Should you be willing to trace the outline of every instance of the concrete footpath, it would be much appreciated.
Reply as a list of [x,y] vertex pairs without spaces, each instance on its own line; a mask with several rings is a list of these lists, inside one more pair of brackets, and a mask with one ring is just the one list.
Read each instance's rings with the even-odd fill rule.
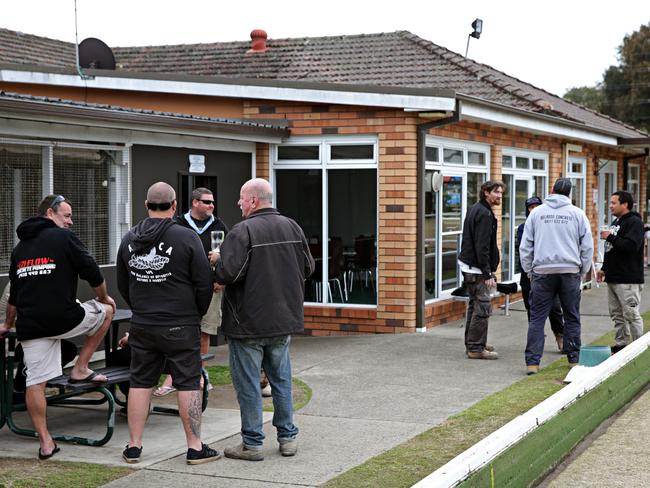
[[[310,386],[314,393],[311,401],[295,415],[295,421],[301,430],[299,452],[293,459],[280,457],[271,421],[266,423],[265,461],[248,462],[225,459],[199,466],[186,466],[183,454],[184,442],[178,418],[163,416],[148,427],[144,440],[143,463],[130,475],[106,485],[110,487],[137,486],[162,488],[191,483],[193,488],[212,486],[255,488],[264,486],[291,487],[318,486],[338,475],[438,424],[484,398],[523,378],[526,372],[523,356],[526,338],[527,324],[523,302],[512,304],[510,316],[504,316],[502,310],[496,310],[490,321],[489,341],[501,355],[498,361],[467,360],[464,352],[463,329],[458,322],[436,327],[425,333],[388,335],[306,338],[294,338],[291,351],[294,375]],[[587,344],[610,330],[605,287],[585,291],[582,300],[583,324],[582,339]],[[203,428],[210,446],[220,449],[239,443],[237,410],[226,412],[207,412]],[[78,460],[75,454],[78,447],[88,455],[82,460],[110,464],[121,464],[119,454],[127,439],[125,430],[117,432],[105,448],[85,448],[63,444],[57,460]],[[21,438],[12,434],[5,428],[0,431],[0,456],[11,450],[16,457],[34,457],[37,447],[35,440]],[[547,324],[547,341],[542,367],[559,358],[554,339]],[[227,364],[227,347],[215,348],[217,364]],[[650,297],[646,290],[643,301],[645,310],[650,307]],[[24,454],[14,451],[26,445],[30,448]]]

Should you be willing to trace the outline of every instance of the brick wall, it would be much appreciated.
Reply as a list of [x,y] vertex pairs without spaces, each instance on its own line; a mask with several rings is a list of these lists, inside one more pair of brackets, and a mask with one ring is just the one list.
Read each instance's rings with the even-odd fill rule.
[[[307,105],[296,103],[284,103],[277,105],[264,101],[244,101],[244,117],[288,120],[292,136],[317,135],[376,134],[379,140],[378,277],[378,303],[376,308],[349,308],[333,306],[305,306],[305,330],[312,335],[345,335],[369,333],[415,332],[416,296],[416,170],[417,146],[416,125],[424,121],[402,111],[331,105]],[[501,155],[504,148],[519,148],[549,153],[549,191],[554,181],[565,172],[563,143],[581,144],[583,152],[577,155],[586,157],[588,164],[586,178],[587,199],[586,212],[590,220],[595,220],[597,210],[591,197],[591,189],[597,187],[597,177],[594,173],[596,159],[615,159],[619,161],[619,187],[622,180],[622,154],[610,149],[546,136],[536,136],[529,133],[465,121],[431,130],[433,136],[484,143],[491,146],[490,179],[502,179]],[[460,319],[465,314],[465,303],[449,300],[441,300],[425,306],[425,322],[428,327]],[[269,151],[265,144],[257,144],[257,176],[267,178],[269,174]],[[495,213],[500,222],[502,208],[496,207]],[[502,297],[494,301],[495,306],[503,303]],[[642,203],[645,199],[645,186],[642,185]],[[497,242],[501,242],[501,228]],[[643,164],[641,171],[647,170]]]

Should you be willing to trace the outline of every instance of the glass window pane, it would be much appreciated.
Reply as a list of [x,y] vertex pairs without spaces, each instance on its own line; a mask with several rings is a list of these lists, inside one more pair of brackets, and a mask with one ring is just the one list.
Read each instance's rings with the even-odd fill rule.
[[502,280],[509,280],[511,275],[510,259],[511,253],[510,249],[512,240],[511,229],[512,223],[511,216],[511,212],[513,188],[513,175],[503,174],[503,180],[505,187],[502,199],[502,205],[501,230],[502,234],[501,253],[501,260]]
[[534,182],[533,194],[539,197],[543,200],[547,194],[546,176],[533,176]]
[[533,169],[540,170],[544,170],[545,168],[545,160],[543,159],[533,158]]
[[445,148],[443,151],[444,161],[445,163],[458,164],[463,164],[463,154],[462,150],[448,149]]
[[468,151],[468,164],[470,165],[485,166],[486,164],[486,154],[482,152],[474,152],[470,151],[469,153]]
[[512,168],[512,156],[508,155],[503,155],[502,158],[502,167],[507,168]]
[[374,159],[374,145],[370,144],[365,144],[361,145],[331,145],[331,160],[348,159]]
[[436,270],[435,247],[434,243],[425,243],[425,300],[431,299],[437,297],[436,288]]
[[462,176],[445,176],[443,179],[442,212],[442,232],[460,231],[462,223],[461,221],[462,205]]
[[425,152],[425,157],[426,161],[435,162],[439,162],[439,151],[437,147],[426,147]]
[[377,216],[377,178],[375,169],[338,169],[328,171],[329,258],[328,262],[326,283],[328,292],[325,301],[332,303],[377,304],[377,277],[376,240]]
[[319,145],[290,145],[286,146],[278,146],[278,160],[319,160]]
[[14,230],[22,221],[36,214],[36,209],[42,197],[41,183],[42,179],[42,148],[38,146],[0,144],[0,273],[8,273],[12,248],[19,242]]
[[466,208],[468,209],[474,204],[479,201],[480,197],[480,189],[483,184],[486,180],[486,175],[483,173],[467,173],[467,189]]
[[[516,234],[519,225],[525,222],[526,218],[526,211],[525,202],[528,197],[528,188],[529,184],[528,180],[516,180],[515,185],[515,200],[514,225],[513,230]],[[513,253],[515,257],[514,263],[515,267],[513,275],[520,273],[518,250],[515,244]],[[511,275],[510,279],[512,279]]]
[[[439,192],[433,192],[430,184],[425,187],[425,251],[425,300],[437,297],[436,282],[436,257],[438,198]],[[430,182],[433,176],[438,172],[430,171],[426,171],[426,180]]]
[[529,159],[526,157],[516,157],[516,168],[524,169],[528,169],[529,167]]
[[581,174],[583,171],[583,164],[580,162],[571,162],[570,167],[570,172],[577,173]]
[[53,189],[55,194],[61,194],[71,201],[73,212],[74,232],[86,246],[89,252],[100,265],[107,264],[114,262],[115,257],[110,254],[109,226],[109,167],[115,160],[115,155],[105,151],[89,149],[58,148],[54,149],[53,163],[54,167]]
[[315,169],[308,170],[276,170],[276,206],[280,212],[296,221],[301,227],[309,243],[310,250],[315,259],[317,259],[315,273],[305,282],[305,302],[321,302],[322,292],[322,258],[323,254],[322,245],[322,171]]
[[584,178],[571,178],[572,186],[570,197],[573,204],[574,205],[582,208],[583,197],[584,193]]
[[629,168],[629,179],[632,180],[638,180],[639,178],[639,167],[634,165],[630,165]]
[[442,279],[441,288],[443,291],[453,289],[459,286],[459,274],[457,262],[457,258],[460,251],[460,234],[454,234],[450,235],[442,236],[441,240],[442,254],[442,262],[441,271]]

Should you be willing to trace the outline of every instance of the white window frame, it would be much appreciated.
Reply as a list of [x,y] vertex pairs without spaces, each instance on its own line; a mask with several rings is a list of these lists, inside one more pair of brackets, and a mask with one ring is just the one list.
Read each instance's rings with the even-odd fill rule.
[[[545,183],[542,195],[537,195],[543,200],[547,196],[549,183],[549,177],[548,173],[550,153],[508,147],[502,149],[502,156],[511,156],[513,164],[512,167],[502,167],[502,175],[513,175],[513,182],[517,179],[527,179],[534,181],[534,177],[545,177]],[[511,200],[511,217],[510,228],[511,232],[510,237],[512,248],[509,254],[509,268],[512,272],[510,281],[519,281],[520,273],[514,273],[516,263],[515,259],[516,255],[516,251],[515,246],[517,229],[514,225],[513,219],[514,215],[515,202]],[[528,168],[516,168],[516,157],[528,159]],[[544,160],[544,169],[533,169],[533,159]],[[529,191],[529,198],[532,193]],[[501,230],[503,236],[503,227]]]
[[[628,170],[627,175],[626,190],[631,193],[634,199],[634,206],[633,210],[638,212],[640,208],[641,184],[641,165],[638,163],[628,163]],[[630,189],[631,183],[636,183],[637,187],[637,194],[633,193]],[[635,168],[637,172],[637,178],[635,179],[631,178],[631,172],[632,168]]]
[[[581,196],[581,200],[578,205],[581,209],[585,210],[586,206],[586,195],[587,191],[586,184],[586,179],[587,161],[586,157],[576,156],[572,156],[570,155],[567,160],[566,165],[566,177],[571,179],[575,179],[582,180],[583,184],[582,185],[583,191]],[[582,163],[582,172],[576,172],[572,171],[572,163]]]
[[[53,193],[53,157],[55,148],[91,149],[100,150],[115,151],[120,154],[122,166],[126,166],[126,176],[117,174],[112,167],[109,172],[111,177],[118,178],[127,178],[125,202],[118,202],[117,194],[109,194],[109,212],[116,217],[108,220],[113,224],[108,230],[109,240],[109,262],[99,266],[102,267],[114,267],[117,253],[122,237],[131,226],[131,145],[105,145],[62,142],[51,140],[35,140],[0,137],[0,144],[6,144],[36,146],[42,147],[42,183],[41,187],[42,197]],[[0,276],[6,276],[9,274],[3,272]],[[117,184],[112,187],[118,189]]]
[[[379,216],[379,141],[377,136],[368,135],[360,136],[336,135],[338,136],[295,136],[282,143],[281,146],[296,145],[319,145],[320,161],[308,160],[278,160],[278,145],[272,145],[270,149],[270,182],[273,188],[274,200],[273,204],[277,207],[277,198],[275,176],[275,170],[294,169],[318,169],[322,171],[321,179],[322,187],[322,236],[329,236],[328,179],[328,170],[351,169],[376,169],[377,201],[377,209],[375,235],[378,236]],[[331,160],[331,145],[373,145],[373,158],[365,159]],[[343,308],[377,308],[377,304],[365,304],[333,303],[327,302],[327,293],[323,293],[321,302],[304,302],[309,306],[318,306]],[[323,245],[322,274],[324,280],[328,274],[328,246]],[[377,300],[378,302],[380,284],[377,276],[375,282]],[[380,257],[376,255],[378,270]]]
[[[439,171],[443,176],[462,176],[463,180],[461,204],[461,233],[467,210],[467,193],[468,173],[475,173],[484,174],[486,182],[490,177],[491,157],[490,145],[461,140],[442,138],[427,135],[425,142],[427,147],[438,147],[439,162],[425,161],[425,170]],[[424,304],[429,304],[449,299],[451,295],[452,289],[442,291],[442,256],[440,243],[443,236],[442,231],[442,218],[438,218],[436,224],[435,280],[436,286],[435,293],[438,297],[426,299]],[[463,155],[463,164],[444,163],[444,149],[461,150]],[[468,152],[481,152],[485,154],[486,166],[472,165],[468,164]],[[442,206],[442,190],[435,194],[437,208],[439,213]],[[450,235],[456,232],[444,234]]]

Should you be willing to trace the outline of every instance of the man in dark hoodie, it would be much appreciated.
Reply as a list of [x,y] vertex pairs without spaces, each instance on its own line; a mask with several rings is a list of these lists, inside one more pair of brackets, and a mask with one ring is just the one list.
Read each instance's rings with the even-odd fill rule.
[[[94,381],[105,382],[107,378],[90,370],[87,364],[110,326],[115,308],[115,301],[108,295],[105,282],[98,266],[83,244],[69,228],[73,225],[71,204],[61,195],[48,195],[38,205],[38,216],[27,219],[17,227],[17,235],[21,240],[12,253],[9,275],[11,285],[5,326],[0,329],[0,336],[15,323],[17,336],[23,347],[25,364],[27,368],[26,401],[28,412],[39,438],[39,459],[47,459],[59,451],[47,428],[45,387],[48,381],[62,374],[60,340],[85,335],[85,340],[77,361],[70,374],[70,382]],[[76,300],[78,278],[88,281],[98,298],[79,304]]]
[[149,188],[145,204],[149,216],[125,235],[119,248],[117,262],[117,278],[119,291],[132,310],[129,344],[132,352],[128,404],[128,419],[130,439],[123,453],[126,463],[139,463],[142,450],[142,439],[152,390],[159,380],[165,361],[173,378],[173,385],[178,391],[178,406],[188,446],[186,460],[187,464],[199,464],[219,459],[222,455],[201,442],[200,436],[202,401],[200,389],[201,368],[199,320],[207,311],[212,295],[213,277],[209,262],[199,238],[195,232],[176,224],[173,218],[176,211],[176,198],[174,189],[165,182],[157,182]]
[[637,339],[643,335],[643,322],[639,309],[641,291],[644,281],[643,265],[644,261],[644,226],[639,214],[632,210],[634,204],[632,195],[625,191],[617,191],[612,194],[609,205],[610,211],[616,218],[608,230],[600,230],[600,238],[605,240],[605,250],[603,266],[597,275],[598,281],[606,280],[608,287],[608,302],[610,315],[614,323],[616,344],[612,348],[612,352],[617,352],[623,348],[630,342]]
[[458,261],[469,296],[465,334],[465,345],[467,357],[471,359],[497,359],[498,355],[491,345],[487,344],[488,322],[492,308],[490,294],[490,289],[496,288],[496,278],[495,273],[498,267],[500,259],[496,236],[497,232],[497,220],[492,210],[494,206],[500,205],[505,185],[499,181],[488,181],[481,186],[480,193],[480,200],[467,211],[463,226],[461,250]]
[[293,422],[291,363],[289,353],[290,335],[304,331],[304,281],[314,271],[314,260],[303,232],[296,222],[280,214],[272,205],[272,189],[268,181],[261,179],[251,179],[241,187],[239,204],[244,220],[233,227],[221,247],[221,253],[217,258],[215,273],[218,282],[225,285],[223,316],[224,333],[229,338],[230,368],[240,407],[242,444],[224,449],[227,458],[253,461],[263,461],[263,422],[262,399],[259,380],[260,368],[264,368],[273,389],[273,401],[274,409],[273,424],[276,428],[280,454],[284,456],[296,455],[298,429]]
[[[563,337],[564,327],[563,314],[559,297],[557,294],[553,301],[553,305],[549,314],[549,321],[556,340],[559,351],[563,353]],[[521,270],[520,279],[520,284],[525,307],[526,309],[528,321],[530,321],[530,300],[531,282],[528,274],[524,272],[519,259],[519,269]],[[526,214],[527,219],[531,211],[543,203],[541,199],[537,196],[533,196],[525,200]],[[521,242],[525,225],[525,221],[517,227],[516,244],[517,253]]]

